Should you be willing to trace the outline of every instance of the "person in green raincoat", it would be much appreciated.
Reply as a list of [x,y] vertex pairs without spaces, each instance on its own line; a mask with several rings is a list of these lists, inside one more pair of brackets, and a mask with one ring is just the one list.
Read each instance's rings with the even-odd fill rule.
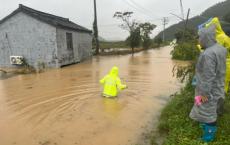
[[111,98],[116,97],[117,97],[119,89],[120,90],[122,90],[128,87],[124,84],[122,84],[120,79],[118,75],[119,71],[118,67],[114,66],[110,71],[110,73],[103,77],[100,81],[100,83],[104,86],[103,95],[105,97]]

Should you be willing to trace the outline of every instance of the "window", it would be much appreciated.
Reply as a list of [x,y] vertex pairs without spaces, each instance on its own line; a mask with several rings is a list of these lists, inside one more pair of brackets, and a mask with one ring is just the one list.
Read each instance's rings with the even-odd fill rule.
[[67,46],[67,50],[73,50],[73,44],[72,33],[66,33],[66,38]]

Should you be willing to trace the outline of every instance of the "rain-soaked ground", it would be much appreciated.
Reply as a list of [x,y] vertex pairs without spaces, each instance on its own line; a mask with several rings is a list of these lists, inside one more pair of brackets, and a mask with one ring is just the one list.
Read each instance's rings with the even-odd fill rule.
[[[21,75],[2,80],[0,80],[0,145],[132,145],[137,143],[143,138],[143,134],[148,129],[153,127],[154,121],[172,93],[175,93],[181,86],[176,79],[172,77],[172,68],[177,62],[170,60],[170,54],[171,48],[166,47],[159,50],[151,50],[135,54],[133,58],[131,55],[121,56],[100,56],[76,65],[69,66],[64,68],[51,70],[41,74]],[[106,99],[101,97],[101,92],[102,88],[98,82],[110,69],[113,65],[117,65],[120,70],[120,76],[124,82],[128,84],[128,89],[120,93],[118,99]]]

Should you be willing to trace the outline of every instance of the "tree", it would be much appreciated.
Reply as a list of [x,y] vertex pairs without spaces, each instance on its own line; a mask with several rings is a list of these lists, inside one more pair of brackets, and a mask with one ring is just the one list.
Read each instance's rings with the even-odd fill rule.
[[155,29],[156,27],[157,26],[148,22],[145,23],[143,23],[139,25],[140,29],[142,42],[143,46],[144,49],[148,49],[151,45],[151,39],[150,37],[151,31]]
[[130,36],[126,39],[126,41],[128,44],[132,49],[132,55],[134,52],[134,48],[139,46],[141,42],[140,30],[141,29],[137,28],[135,29],[130,32]]
[[[227,36],[228,35],[230,38],[230,28],[229,24],[227,24],[223,27],[223,28]],[[228,22],[229,23],[230,23],[230,12],[224,16],[224,21]]]
[[126,41],[132,49],[132,54],[134,54],[134,48],[139,46],[141,41],[140,32],[139,22],[138,24],[136,21],[137,20],[133,20],[131,19],[133,12],[116,12],[113,17],[119,19],[123,21],[123,24],[120,25],[121,28],[128,31],[129,32],[129,36],[126,40]]
[[161,37],[157,37],[154,39],[154,43],[156,43],[159,48],[160,46],[163,42],[163,41]]
[[180,30],[175,33],[175,38],[176,38],[178,42],[195,40],[197,36],[196,31],[192,29],[186,29],[186,31]]

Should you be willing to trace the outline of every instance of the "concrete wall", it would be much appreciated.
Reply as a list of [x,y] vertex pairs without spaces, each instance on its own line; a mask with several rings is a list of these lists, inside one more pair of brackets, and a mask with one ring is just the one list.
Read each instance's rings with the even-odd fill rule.
[[[67,65],[73,63],[79,62],[90,57],[91,57],[92,43],[92,35],[87,33],[80,32],[74,31],[58,28],[57,31],[57,43],[58,51],[57,49],[58,61],[60,66]],[[73,51],[69,51],[67,48],[66,35],[67,31],[68,33],[72,33],[73,41]]]
[[51,67],[55,67],[57,62],[56,57],[57,59],[57,53],[56,28],[52,26],[35,19],[21,12],[6,20],[4,23],[0,24],[0,67],[10,67],[14,66],[10,64],[10,56],[23,56],[27,61],[31,65],[36,67],[39,62],[44,62],[46,66]]

